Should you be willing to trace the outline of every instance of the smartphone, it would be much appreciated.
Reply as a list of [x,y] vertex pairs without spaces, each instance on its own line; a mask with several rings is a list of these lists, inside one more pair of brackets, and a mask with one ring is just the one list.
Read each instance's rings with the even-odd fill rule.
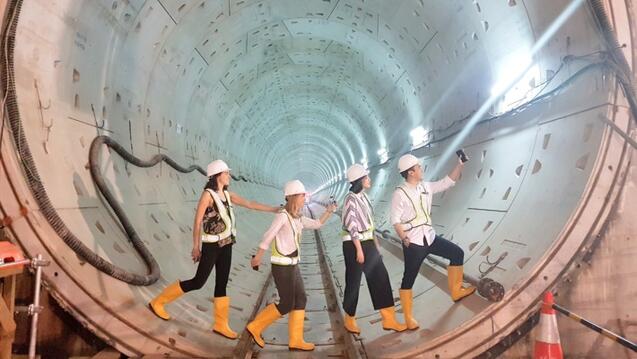
[[[258,271],[259,267],[260,266],[252,266],[252,269],[256,271]],[[256,255],[252,255],[252,258],[256,257],[254,256]]]
[[463,163],[467,162],[469,159],[465,153],[462,149],[458,149],[460,150],[456,151],[456,154],[460,159]]

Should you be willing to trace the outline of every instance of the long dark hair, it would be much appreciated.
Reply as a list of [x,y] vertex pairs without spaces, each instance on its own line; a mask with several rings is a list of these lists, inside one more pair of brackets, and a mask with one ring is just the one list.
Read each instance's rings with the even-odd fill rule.
[[362,177],[352,182],[351,183],[350,191],[356,194],[360,193],[363,189],[363,181],[365,177],[365,176]]
[[[217,179],[220,174],[221,176],[221,173],[219,173],[209,177],[209,179],[204,188],[204,190],[209,189],[210,189],[216,192],[218,189]],[[228,187],[227,185],[223,187],[223,189],[224,191],[228,189]]]

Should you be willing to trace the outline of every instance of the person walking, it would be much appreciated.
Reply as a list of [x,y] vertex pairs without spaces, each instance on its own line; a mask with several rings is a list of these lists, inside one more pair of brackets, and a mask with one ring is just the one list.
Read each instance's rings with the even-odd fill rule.
[[301,259],[301,250],[300,245],[303,228],[318,229],[323,225],[336,208],[331,203],[322,215],[319,220],[309,218],[302,215],[302,211],[306,195],[304,186],[299,180],[294,180],[287,183],[284,188],[284,193],[286,204],[279,214],[275,217],[269,229],[264,233],[257,252],[251,261],[252,268],[258,267],[266,250],[271,249],[270,259],[272,274],[280,299],[278,304],[270,304],[264,308],[246,328],[256,343],[263,348],[265,344],[261,334],[272,323],[284,315],[289,313],[288,323],[289,339],[288,349],[293,350],[311,351],[315,348],[314,344],[305,342],[303,336],[305,313],[305,308],[307,300],[303,282],[298,263]]
[[150,310],[161,319],[170,320],[170,316],[166,310],[165,305],[177,299],[185,293],[202,288],[214,268],[216,272],[213,305],[214,320],[213,331],[230,339],[236,339],[238,334],[229,327],[228,318],[230,299],[226,293],[232,258],[232,246],[236,240],[236,223],[233,204],[247,208],[260,211],[276,213],[278,208],[247,200],[235,193],[228,190],[231,178],[227,164],[221,160],[216,160],[207,165],[207,174],[209,179],[199,200],[194,220],[192,260],[199,263],[194,277],[188,280],[175,282],[167,287],[149,303]]

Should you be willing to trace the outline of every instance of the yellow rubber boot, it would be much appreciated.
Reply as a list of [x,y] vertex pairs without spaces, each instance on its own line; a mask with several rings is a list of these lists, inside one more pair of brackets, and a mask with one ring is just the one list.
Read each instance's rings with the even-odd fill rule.
[[165,311],[164,305],[169,303],[173,301],[183,295],[184,293],[180,286],[179,281],[176,281],[164,289],[162,293],[149,302],[149,306],[152,312],[156,315],[162,319],[166,320],[170,320],[170,315]]
[[281,317],[281,315],[275,305],[272,303],[266,307],[259,313],[257,315],[253,321],[248,324],[246,328],[253,338],[257,345],[263,348],[265,344],[263,339],[261,335],[262,331],[268,326]]
[[313,343],[308,343],[304,341],[303,334],[304,327],[305,311],[303,310],[292,310],[289,315],[288,327],[289,333],[289,350],[295,350],[310,351],[314,350],[315,346]]
[[221,335],[230,339],[235,339],[238,337],[237,333],[232,330],[229,326],[228,321],[228,315],[230,303],[230,299],[227,295],[223,297],[214,297],[214,322],[213,331]]
[[463,277],[463,266],[452,266],[450,265],[447,267],[448,271],[448,283],[451,297],[455,301],[459,300],[474,293],[476,288],[472,286],[466,288],[462,287]]
[[351,333],[358,334],[360,334],[360,328],[358,327],[354,316],[350,316],[347,314],[345,314],[344,319],[344,325],[347,331]]
[[399,332],[401,332],[407,329],[407,326],[398,322],[395,317],[395,310],[394,305],[390,307],[380,309],[380,313],[382,318],[382,323],[383,329],[388,330],[393,330]]
[[418,322],[414,319],[412,315],[413,302],[412,289],[400,289],[399,291],[401,303],[405,320],[405,324],[409,330],[414,330],[419,328]]

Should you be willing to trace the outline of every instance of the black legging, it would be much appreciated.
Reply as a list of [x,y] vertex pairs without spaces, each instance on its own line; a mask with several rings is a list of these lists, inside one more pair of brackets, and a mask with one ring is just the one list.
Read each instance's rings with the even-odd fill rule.
[[404,272],[401,285],[401,289],[412,289],[414,283],[422,263],[429,253],[451,260],[450,261],[450,266],[459,266],[463,265],[464,259],[464,251],[457,245],[440,236],[437,235],[432,244],[428,246],[426,239],[423,239],[424,245],[422,246],[411,243],[407,248],[403,244],[404,262]]
[[213,243],[203,242],[201,250],[201,255],[195,276],[189,280],[180,282],[180,286],[183,292],[187,292],[199,289],[205,284],[214,266],[216,265],[215,286],[214,297],[222,297],[226,296],[226,288],[230,272],[232,256],[232,243],[219,248],[217,243]]
[[372,301],[373,307],[377,310],[393,306],[394,304],[389,276],[381,257],[373,240],[361,241],[361,245],[364,256],[364,264],[359,264],[356,260],[356,249],[352,241],[343,241],[343,248],[346,270],[345,278],[346,284],[344,295],[343,304],[344,311],[351,316],[355,316],[357,305],[362,274],[364,273]]

